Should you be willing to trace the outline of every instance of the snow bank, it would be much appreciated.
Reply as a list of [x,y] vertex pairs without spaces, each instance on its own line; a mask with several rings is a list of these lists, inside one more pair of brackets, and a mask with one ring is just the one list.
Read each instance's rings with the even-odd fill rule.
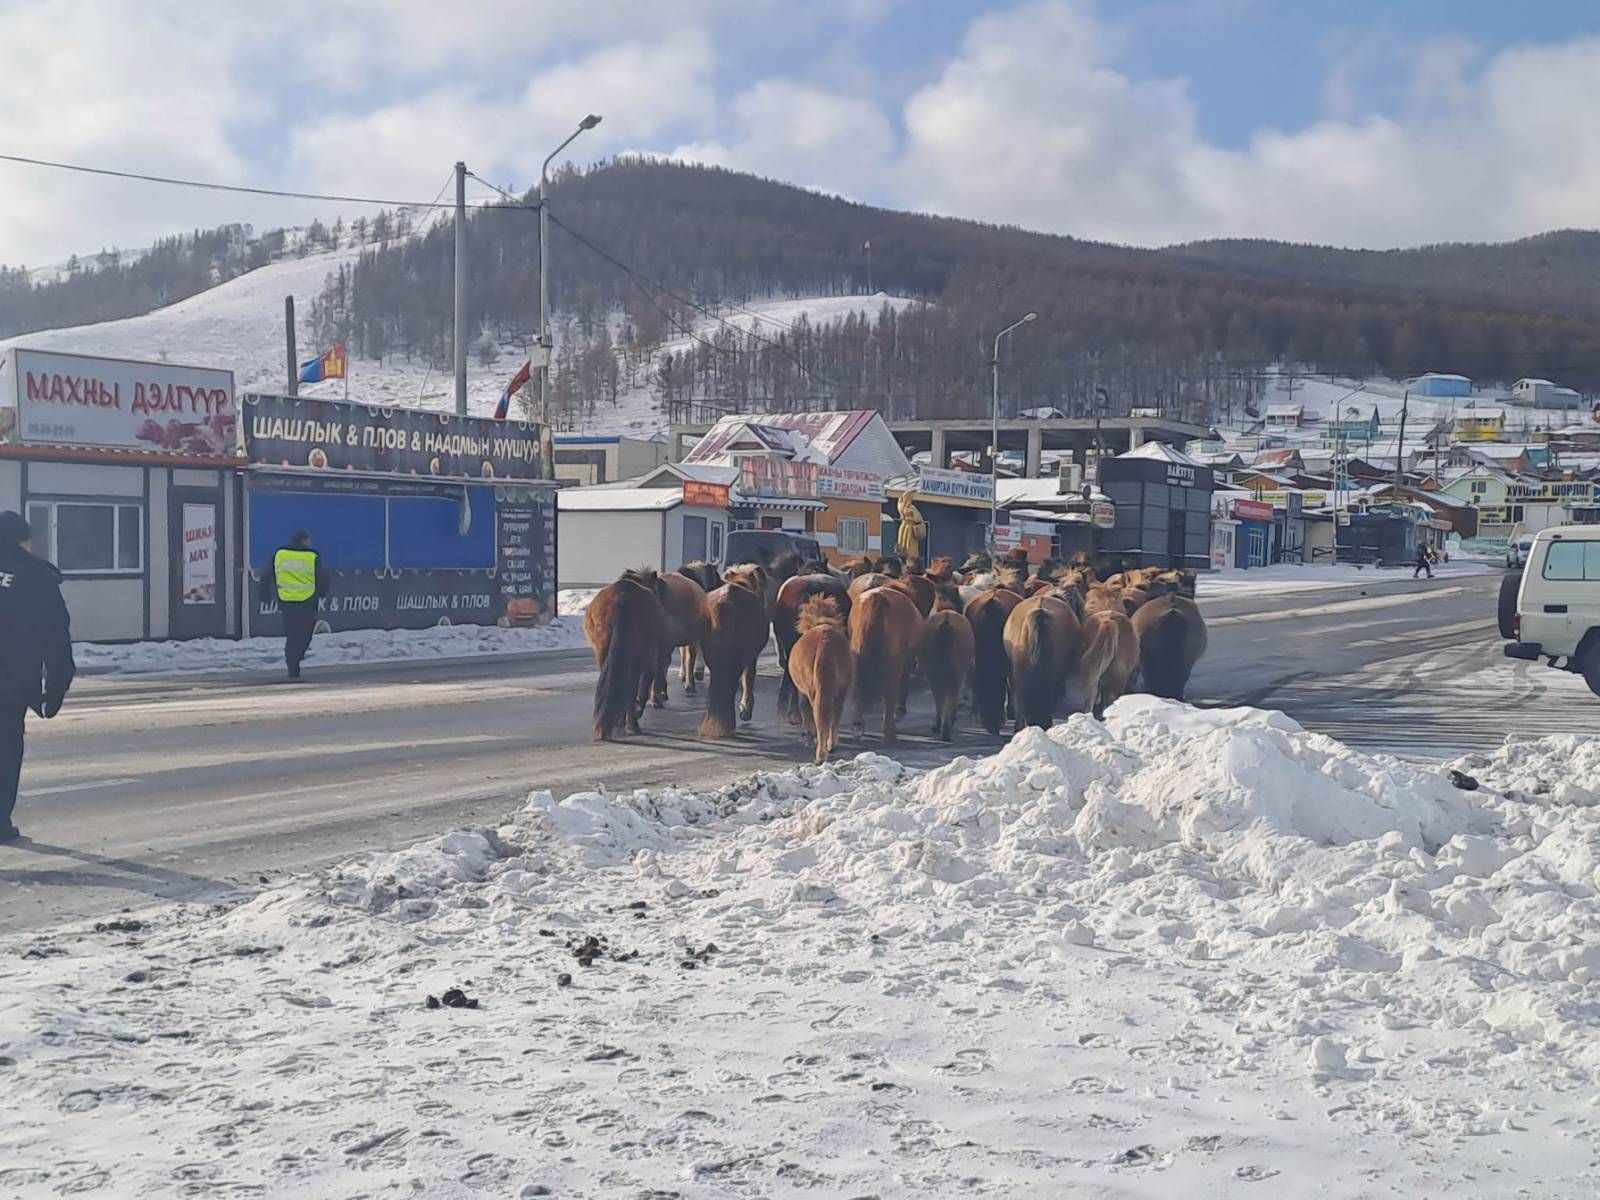
[[[1600,822],[1593,743],[1547,737],[1457,764],[1482,786],[1359,752],[1259,709],[1206,710],[1130,696],[1100,723],[1084,716],[919,776],[883,756],[754,776],[714,792],[536,793],[498,829],[469,828],[274,889],[230,912],[149,930],[30,941],[31,960],[0,959],[0,1121],[11,1131],[0,1179],[22,1195],[53,1194],[101,1171],[132,1195],[199,1178],[213,1190],[347,1191],[407,1189],[432,1195],[952,1195],[1235,1195],[1280,1173],[1331,1196],[1394,1194],[1592,1196],[1600,1013]],[[429,1009],[423,999],[457,985],[482,1003],[477,1010]]]
[[[1392,568],[1325,563],[1321,564],[1289,564],[1205,573],[1200,576],[1197,590],[1200,601],[1295,593],[1341,587],[1360,586],[1409,580],[1413,572],[1410,565]],[[1450,562],[1433,566],[1434,578],[1480,575],[1497,569],[1501,564],[1452,558]]]
[[[585,646],[580,619],[558,618],[542,626],[518,628],[466,625],[435,626],[420,630],[368,630],[318,634],[312,642],[306,661],[308,667],[380,661],[440,659],[567,649]],[[80,672],[119,674],[214,672],[245,670],[281,670],[283,665],[283,638],[258,637],[238,640],[206,638],[193,640],[124,644],[74,643],[74,656]]]

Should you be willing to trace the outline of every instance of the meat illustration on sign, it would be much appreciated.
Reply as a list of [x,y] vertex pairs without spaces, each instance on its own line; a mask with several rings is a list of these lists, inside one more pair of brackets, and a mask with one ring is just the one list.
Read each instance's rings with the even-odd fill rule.
[[140,425],[135,434],[136,439],[149,444],[156,449],[213,455],[226,455],[232,453],[235,439],[235,416],[228,413],[217,413],[202,421],[188,422],[171,419],[164,423],[148,417]]

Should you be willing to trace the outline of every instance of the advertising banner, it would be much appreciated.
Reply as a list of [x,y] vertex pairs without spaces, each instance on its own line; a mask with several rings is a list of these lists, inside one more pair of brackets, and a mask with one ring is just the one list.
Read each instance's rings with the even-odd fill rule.
[[439,477],[535,479],[544,477],[544,430],[536,423],[463,417],[448,413],[406,408],[386,408],[314,398],[251,394],[244,397],[244,447],[251,462],[266,465],[411,474]]
[[766,497],[792,499],[815,499],[818,494],[818,464],[766,457],[751,457],[740,460],[740,492],[747,497]]
[[856,500],[879,503],[883,502],[886,496],[883,478],[874,473],[831,466],[825,466],[817,468],[817,494],[822,497]]
[[1233,514],[1236,519],[1245,520],[1268,521],[1273,520],[1273,506],[1269,503],[1250,500],[1234,500],[1233,505]]
[[6,353],[0,390],[0,439],[31,444],[231,457],[237,453],[234,381],[230,371],[45,352],[18,348]]
[[919,494],[930,497],[944,497],[989,502],[992,495],[992,480],[991,475],[937,468],[925,467],[920,469]]
[[691,480],[686,480],[683,485],[683,503],[687,505],[715,508],[727,508],[730,500],[730,485]]
[[181,602],[185,605],[213,605],[217,598],[217,546],[216,507],[213,503],[186,503],[182,505],[182,525]]

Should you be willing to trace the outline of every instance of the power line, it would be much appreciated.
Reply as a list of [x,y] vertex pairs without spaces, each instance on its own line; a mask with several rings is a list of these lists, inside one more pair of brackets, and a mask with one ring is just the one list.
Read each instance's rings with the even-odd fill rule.
[[[61,162],[11,154],[0,154],[1,161],[85,174],[202,190],[329,202],[374,205],[382,207],[450,209],[455,207],[453,203],[434,201],[425,203],[414,201],[265,188],[180,178]],[[494,210],[513,207],[498,202],[469,205],[473,209]],[[519,203],[514,207],[529,211],[537,211],[537,206]]]

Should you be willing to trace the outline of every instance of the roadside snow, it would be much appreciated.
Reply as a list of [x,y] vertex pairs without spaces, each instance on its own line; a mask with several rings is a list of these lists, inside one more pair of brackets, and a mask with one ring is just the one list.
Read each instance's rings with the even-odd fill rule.
[[601,589],[597,588],[558,589],[556,612],[562,617],[581,616]]
[[[543,626],[510,628],[469,625],[436,626],[418,630],[368,630],[317,634],[305,661],[308,668],[362,662],[433,659],[512,654],[576,648],[585,645],[580,621],[559,617]],[[208,638],[191,640],[124,644],[74,643],[74,655],[79,671],[88,674],[183,673],[283,669],[283,638],[256,637],[237,640]]]
[[[1285,594],[1361,585],[1409,580],[1413,568],[1409,566],[1390,568],[1344,564],[1330,565],[1281,564],[1265,567],[1201,573],[1196,591],[1200,599],[1228,599]],[[1496,569],[1493,563],[1453,560],[1433,567],[1434,578],[1450,578],[1469,575],[1480,575]]]
[[[467,828],[271,890],[229,912],[25,940],[0,960],[0,1191],[32,1198],[102,1185],[119,1194],[216,1193],[626,1196],[1243,1195],[1281,1175],[1263,1194],[1412,1195],[1583,1197],[1595,1195],[1600,944],[1600,811],[1549,782],[1594,777],[1587,742],[1547,738],[1466,763],[1484,787],[1458,791],[1439,773],[1360,753],[1260,709],[1212,710],[1130,696],[1102,724],[1083,717],[919,776],[880,756],[754,777],[716,792],[537,793],[500,828]],[[482,1007],[428,1009],[423,1000],[458,985]]]

